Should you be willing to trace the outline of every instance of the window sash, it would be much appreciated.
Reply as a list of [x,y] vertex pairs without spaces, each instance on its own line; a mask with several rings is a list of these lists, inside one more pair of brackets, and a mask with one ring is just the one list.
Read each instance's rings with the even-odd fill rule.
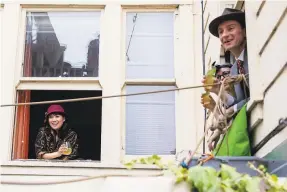
[[[201,57],[194,57],[201,54],[200,49],[196,51],[193,44],[196,36],[198,35],[194,29],[192,24],[194,23],[194,15],[192,5],[185,5],[177,7],[179,9],[161,10],[158,12],[173,11],[175,15],[174,22],[174,79],[158,79],[160,80],[152,79],[129,79],[123,78],[123,82],[122,93],[125,93],[125,86],[130,85],[175,85],[179,88],[197,84],[195,80],[199,75],[195,74],[195,63],[201,62]],[[176,134],[176,151],[189,150],[196,146],[197,137],[201,136],[201,131],[197,131],[196,129],[203,121],[204,112],[202,110],[202,119],[199,112],[195,114],[194,107],[200,107],[200,98],[201,90],[196,90],[192,90],[176,91],[175,98],[175,112]],[[126,98],[122,98],[122,105],[123,109],[122,118],[122,126],[121,124],[122,135],[121,139],[122,145],[121,159],[125,161],[146,156],[138,155],[126,155],[125,149],[126,125],[125,119],[126,115],[125,106],[126,102]],[[174,160],[175,155],[159,155],[165,160]],[[126,12],[141,12],[138,10],[132,9],[134,10],[125,10],[123,17],[125,22]],[[125,56],[125,45],[122,48],[122,55]],[[198,97],[198,105],[194,105],[197,97]],[[143,12],[149,11],[152,12],[155,10],[144,10]],[[123,30],[124,38],[126,34],[125,30]],[[126,66],[125,61],[123,63],[124,69]],[[126,42],[125,38],[122,42]],[[189,125],[195,125],[192,127]],[[122,25],[126,26],[125,23]]]
[[[175,23],[175,10],[170,10],[158,11],[151,10],[143,12],[136,10],[128,10],[123,13],[124,39],[123,42],[123,50],[125,54],[125,60],[124,64],[125,72],[125,77],[129,79],[166,79],[174,78],[174,51],[175,29],[174,31]],[[158,61],[158,57],[154,57],[155,60],[150,60],[144,55],[140,54],[141,51],[138,46],[136,50],[132,49],[136,42],[140,42],[145,38],[151,39],[149,38],[157,36],[156,40],[166,44],[167,43],[171,43],[172,53],[172,61],[162,61],[163,58],[160,56]],[[141,26],[137,26],[140,24],[132,23],[128,29],[127,20],[128,18],[131,19],[127,14],[138,14],[136,21],[141,22],[146,21],[146,19],[153,16],[152,14],[160,14],[160,13],[164,14],[166,13],[170,14],[169,17],[173,15],[173,20],[171,20],[170,27],[172,29],[167,29],[164,34],[158,32],[159,28],[152,31],[136,31]],[[162,69],[164,66],[169,68],[166,72],[167,73],[163,73],[158,69]],[[161,16],[158,20],[166,20],[167,18]],[[171,42],[164,39],[172,37]],[[140,30],[144,30],[143,25]],[[150,14],[148,15],[141,15],[139,14]],[[168,31],[168,35],[166,34]],[[136,58],[134,61],[134,57]],[[146,42],[147,40],[143,41]],[[165,50],[168,51],[169,49]]]
[[[166,155],[173,154],[173,151],[175,151],[175,145],[176,141],[175,134],[176,130],[175,125],[175,92],[165,92],[163,93],[152,94],[146,95],[141,95],[129,97],[126,98],[125,108],[126,112],[126,120],[125,118],[126,126],[126,141],[125,139],[126,144],[125,149],[127,155],[145,154],[150,155],[157,153],[159,155]],[[171,86],[159,86],[155,85],[151,86],[135,86],[127,86],[124,90],[128,93],[132,93],[141,92],[138,90],[147,91],[151,91],[171,89],[175,87]],[[165,115],[169,115],[167,119]],[[167,114],[162,112],[166,111]],[[135,141],[135,137],[137,138]]]

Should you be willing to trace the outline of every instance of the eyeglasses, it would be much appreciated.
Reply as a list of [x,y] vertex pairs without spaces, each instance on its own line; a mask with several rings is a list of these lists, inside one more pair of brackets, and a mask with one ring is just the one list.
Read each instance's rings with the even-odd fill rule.
[[217,80],[218,79],[221,80],[229,76],[230,74],[230,72],[228,71],[223,71],[225,72],[221,72],[223,73],[219,75],[220,74],[216,75]]

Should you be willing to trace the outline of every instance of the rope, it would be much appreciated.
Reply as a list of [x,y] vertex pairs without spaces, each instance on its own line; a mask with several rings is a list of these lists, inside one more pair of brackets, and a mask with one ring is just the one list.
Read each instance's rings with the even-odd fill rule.
[[[231,127],[232,123],[232,121],[228,123],[227,122],[227,118],[228,118],[226,114],[226,110],[225,107],[223,111],[221,111],[221,112],[224,117],[225,124],[225,128],[224,128],[218,132],[220,132],[219,136],[218,133],[213,137],[212,136],[209,140],[209,143],[211,143],[217,139],[221,134],[224,134],[224,136],[221,141],[220,145],[218,149],[220,149],[224,139],[226,136],[226,143],[227,151],[227,155],[229,155],[229,151],[228,138],[229,128]],[[223,85],[225,86],[232,83],[233,84],[238,83],[242,81],[246,84],[247,88],[248,86],[249,88],[248,83],[246,78],[248,78],[248,74],[244,75],[243,74],[239,74],[239,75],[226,78],[226,85],[224,82]],[[219,150],[217,150],[217,153],[215,155],[217,154]],[[215,131],[214,129],[213,133]]]
[[213,84],[199,85],[191,86],[179,88],[170,89],[153,91],[145,92],[141,92],[128,94],[124,94],[105,96],[88,97],[71,99],[58,100],[54,100],[37,102],[20,103],[12,104],[5,104],[0,106],[3,107],[14,106],[33,105],[48,104],[73,102],[82,101],[86,101],[103,99],[112,98],[123,97],[141,95],[150,94],[168,92],[182,90],[198,88],[211,86],[221,84],[219,83],[215,83],[217,84]]
[[[241,74],[239,75],[225,78],[222,82],[220,86],[220,88],[214,109],[213,110],[212,117],[212,121],[213,121],[215,117],[214,113],[215,114],[219,106],[220,100],[223,93],[224,89],[227,84],[234,83],[232,84],[237,83],[243,80],[246,84],[248,87],[247,79],[246,81],[246,76],[248,76],[248,74],[243,75]],[[196,146],[195,149],[189,157],[184,160],[184,162],[187,164],[185,165],[189,165],[189,164],[193,157],[197,152],[204,139],[207,135],[211,127],[210,126],[205,130],[204,134],[199,141]],[[223,110],[223,114],[226,118],[226,110]],[[225,120],[226,122],[227,120],[227,119]],[[226,123],[227,126],[227,121]],[[229,83],[226,83],[227,82]]]
[[[195,154],[195,152],[196,154],[201,144],[208,133],[208,132],[210,129],[210,127],[209,127],[205,130],[204,134],[199,141],[196,146],[194,151],[192,153],[188,158],[186,158],[185,162],[188,166],[190,162]],[[215,107],[213,111],[212,118],[213,120],[215,116],[213,115],[216,111],[219,104],[220,98],[221,95],[223,91],[224,85],[226,79],[225,78],[220,86],[220,88],[217,100],[215,106]]]
[[161,173],[145,175],[140,175],[122,174],[107,174],[95,176],[89,176],[85,178],[74,179],[63,181],[58,181],[40,182],[27,182],[9,181],[1,181],[1,184],[12,185],[49,185],[64,184],[77,182],[84,181],[101,178],[112,177],[156,177],[163,176],[164,174],[162,171]]

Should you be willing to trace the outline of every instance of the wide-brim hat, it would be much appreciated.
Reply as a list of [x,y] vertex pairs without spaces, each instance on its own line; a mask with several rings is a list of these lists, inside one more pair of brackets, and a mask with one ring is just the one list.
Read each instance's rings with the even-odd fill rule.
[[217,37],[219,37],[218,30],[218,26],[222,23],[226,21],[233,20],[239,22],[242,27],[245,28],[245,13],[241,11],[236,9],[226,8],[225,8],[221,16],[218,17],[211,21],[209,25],[209,29],[210,33]]

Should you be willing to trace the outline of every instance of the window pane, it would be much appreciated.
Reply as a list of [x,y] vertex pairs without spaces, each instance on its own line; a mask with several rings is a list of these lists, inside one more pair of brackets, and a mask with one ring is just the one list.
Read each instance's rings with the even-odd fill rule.
[[[126,155],[149,155],[153,154],[166,155],[175,154],[175,92],[165,92],[161,93],[144,95],[133,96],[127,97],[126,102]],[[127,86],[127,94],[140,92],[162,90],[171,89],[176,87],[173,86]]]
[[127,74],[126,78],[174,78],[174,65],[173,67],[174,59],[174,41],[173,37],[174,29],[174,15],[171,11],[171,13],[127,13],[126,24],[127,22],[126,47],[126,52]]
[[25,54],[23,76],[30,77],[93,77],[98,77],[99,46],[100,26],[100,12],[42,12],[32,13],[27,13]]

